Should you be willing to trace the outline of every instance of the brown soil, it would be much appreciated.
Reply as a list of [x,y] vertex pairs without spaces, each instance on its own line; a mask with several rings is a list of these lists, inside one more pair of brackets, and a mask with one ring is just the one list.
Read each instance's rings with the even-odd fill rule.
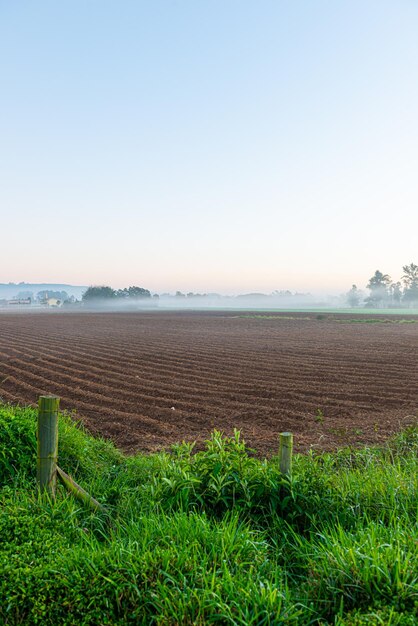
[[273,319],[235,312],[59,313],[24,314],[8,313],[0,315],[0,398],[6,402],[34,403],[39,394],[50,393],[60,395],[63,408],[74,411],[91,431],[112,438],[124,451],[154,450],[182,440],[204,441],[215,427],[229,434],[236,428],[241,430],[247,442],[262,455],[276,452],[278,432],[286,430],[294,432],[297,450],[332,449],[346,444],[361,445],[379,442],[408,424],[417,422],[418,398],[418,323],[351,323],[352,316],[330,316],[320,320],[313,314],[275,314]]

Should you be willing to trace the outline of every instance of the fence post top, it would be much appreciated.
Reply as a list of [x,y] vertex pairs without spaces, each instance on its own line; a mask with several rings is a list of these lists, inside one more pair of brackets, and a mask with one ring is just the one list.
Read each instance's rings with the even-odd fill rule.
[[60,397],[53,395],[45,395],[39,397],[38,406],[42,412],[47,411],[53,411],[58,409],[60,401]]

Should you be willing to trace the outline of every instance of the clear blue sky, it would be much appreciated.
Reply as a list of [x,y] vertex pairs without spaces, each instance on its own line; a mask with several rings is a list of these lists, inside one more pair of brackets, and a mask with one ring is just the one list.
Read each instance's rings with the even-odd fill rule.
[[30,1],[0,0],[0,281],[103,283],[118,287],[136,283],[154,291],[179,290],[234,292],[282,289],[345,291],[355,282],[362,287],[376,268],[399,279],[403,263],[418,262],[418,3],[414,0],[264,0]]

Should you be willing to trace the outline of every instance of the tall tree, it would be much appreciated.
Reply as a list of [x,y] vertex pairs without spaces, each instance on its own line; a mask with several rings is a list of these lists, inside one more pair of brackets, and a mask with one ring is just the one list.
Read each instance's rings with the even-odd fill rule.
[[375,273],[369,280],[367,287],[370,291],[370,294],[366,300],[369,305],[373,307],[378,307],[382,305],[389,300],[389,295],[388,288],[391,282],[391,279],[389,275],[383,273],[376,269]]
[[358,307],[361,299],[360,291],[355,284],[353,284],[350,290],[347,292],[346,297],[348,303],[350,307]]
[[410,303],[418,303],[418,265],[411,263],[411,264],[403,266],[403,273],[402,280],[404,284],[404,301]]
[[392,303],[396,306],[400,304],[402,297],[402,287],[401,282],[397,281],[390,284],[389,291]]

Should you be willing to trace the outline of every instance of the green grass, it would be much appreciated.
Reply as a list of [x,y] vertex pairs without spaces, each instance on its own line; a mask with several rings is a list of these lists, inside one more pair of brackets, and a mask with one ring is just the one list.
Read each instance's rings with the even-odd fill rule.
[[380,317],[372,318],[368,318],[360,317],[358,318],[331,318],[335,321],[341,323],[365,323],[374,324],[378,323],[382,324],[411,324],[418,323],[418,319],[388,318]]
[[[273,313],[277,312],[290,314],[295,313],[300,313],[311,314],[315,313],[320,314],[335,314],[376,315],[397,316],[401,315],[406,316],[418,316],[418,308],[387,308],[383,309],[365,308],[358,307],[354,308],[328,308],[324,307],[304,308],[271,308],[247,309],[244,308],[236,310],[255,314],[260,313]],[[234,309],[228,309],[232,311]]]
[[299,320],[297,321],[305,320],[332,321],[345,324],[355,323],[368,324],[413,324],[418,323],[418,319],[388,318],[382,317],[368,318],[361,316],[354,318],[336,317],[332,315],[322,313],[312,317],[302,316],[290,316],[278,315],[256,314],[251,314],[239,315],[240,318],[245,318],[280,321],[293,320]]
[[125,457],[106,441],[92,438],[65,416],[60,417],[60,465],[107,508],[105,512],[91,513],[59,486],[55,503],[37,494],[35,482],[35,410],[2,405],[0,411],[0,623],[29,625],[220,624],[243,625],[292,624],[331,624],[335,626],[389,625],[409,626],[418,623],[418,426],[405,431],[384,447],[295,457],[292,480],[281,478],[275,458],[263,462],[250,456],[238,432],[231,439],[214,432],[204,451],[194,454],[192,445],[176,445],[170,453]]

